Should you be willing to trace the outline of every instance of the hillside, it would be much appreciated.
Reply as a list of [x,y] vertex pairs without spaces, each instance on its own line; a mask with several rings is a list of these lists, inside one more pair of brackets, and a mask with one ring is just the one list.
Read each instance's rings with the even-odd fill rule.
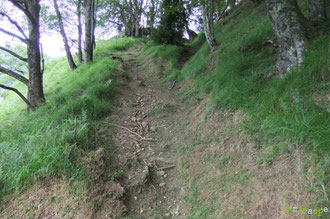
[[[327,219],[329,212],[322,212],[329,206],[330,118],[330,73],[330,36],[326,25],[318,29],[311,37],[303,66],[281,79],[272,77],[278,54],[278,46],[264,3],[256,6],[250,1],[243,1],[215,25],[216,38],[219,44],[215,53],[211,54],[203,34],[183,47],[170,45],[159,45],[143,39],[121,38],[98,42],[95,53],[95,62],[71,72],[64,58],[53,61],[46,66],[45,79],[46,103],[35,112],[27,113],[23,104],[14,94],[8,93],[1,104],[0,121],[0,218],[235,218],[309,218],[308,212],[290,212],[290,206],[317,210],[312,213]],[[23,88],[22,84],[14,83],[15,88]],[[301,8],[306,9],[306,3],[301,1]]]

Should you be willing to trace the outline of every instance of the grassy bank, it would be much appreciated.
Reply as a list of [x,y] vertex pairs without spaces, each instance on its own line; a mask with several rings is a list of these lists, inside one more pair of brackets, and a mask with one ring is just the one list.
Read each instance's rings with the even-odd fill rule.
[[[124,50],[140,41],[124,37],[123,39],[98,42],[93,62],[85,66],[81,65],[74,71],[70,70],[65,58],[56,59],[47,63],[44,78],[45,93],[47,102],[35,112],[31,113],[26,112],[24,103],[13,93],[7,92],[1,107],[0,118],[0,197],[11,192],[19,191],[32,180],[37,180],[43,177],[51,177],[64,175],[71,179],[88,179],[83,168],[78,162],[81,151],[94,150],[98,143],[93,133],[93,128],[97,121],[108,115],[111,110],[111,98],[115,94],[118,83],[114,77],[114,72],[121,66],[103,53]],[[16,82],[13,86],[24,91],[24,86]]]
[[[280,168],[278,163],[285,157],[291,157],[293,165],[298,158],[297,153],[303,151],[303,165],[295,175],[297,179],[302,176],[307,187],[301,190],[316,194],[308,204],[315,207],[325,206],[329,203],[327,198],[330,191],[329,183],[330,179],[329,167],[330,163],[330,114],[329,89],[330,49],[329,45],[330,37],[329,30],[323,29],[327,24],[321,25],[319,32],[315,33],[309,41],[304,63],[300,70],[294,70],[283,79],[272,78],[278,54],[278,45],[266,9],[265,2],[255,8],[251,1],[244,1],[231,11],[229,16],[215,25],[215,35],[219,45],[215,54],[211,55],[208,45],[201,36],[188,45],[196,52],[177,75],[185,89],[180,90],[181,98],[189,105],[210,97],[209,110],[213,112],[243,112],[245,118],[241,125],[233,130],[231,126],[226,127],[231,130],[226,136],[236,134],[241,131],[249,137],[249,141],[253,141],[253,149],[258,155],[255,164],[263,170],[264,166],[271,168]],[[215,210],[226,206],[226,201],[221,201],[221,197],[210,198],[205,196],[204,192],[214,189],[215,195],[223,186],[225,195],[236,190],[231,185],[245,186],[261,177],[262,171],[254,175],[245,174],[246,169],[240,169],[248,157],[249,152],[235,154],[222,150],[220,154],[202,154],[212,149],[212,144],[226,145],[221,132],[217,138],[210,133],[206,136],[198,136],[191,142],[179,142],[179,152],[183,151],[183,177],[192,189],[187,198],[191,208],[192,218],[212,218],[218,215],[236,217],[243,214],[237,209],[230,212]],[[147,48],[157,54],[171,54],[163,58],[170,60],[176,57],[171,49],[161,46]],[[212,165],[221,166],[219,171],[227,173],[216,177],[212,171]],[[201,165],[208,165],[203,170],[212,174],[194,174]],[[244,210],[250,205],[233,200],[234,204],[241,205]],[[243,171],[242,177],[247,179],[236,179],[235,172]],[[303,13],[307,13],[306,0],[301,3]],[[238,165],[236,169],[226,165],[232,161]],[[195,159],[201,161],[193,166],[194,153],[199,154]],[[185,86],[186,82],[193,80],[193,87]],[[248,201],[254,200],[252,196],[246,195]],[[288,194],[283,194],[278,190],[278,195],[283,197]],[[275,191],[279,189],[278,185],[272,185]],[[273,178],[276,182],[281,174]],[[207,164],[201,159],[209,159]],[[229,147],[225,150],[237,150]],[[155,52],[161,47],[161,52]],[[190,156],[186,156],[188,149]],[[202,183],[208,184],[206,188]],[[187,136],[191,135],[191,129]]]

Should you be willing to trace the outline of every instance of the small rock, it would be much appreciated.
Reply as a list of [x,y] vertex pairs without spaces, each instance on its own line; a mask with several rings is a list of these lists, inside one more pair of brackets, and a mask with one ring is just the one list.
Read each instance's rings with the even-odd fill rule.
[[137,118],[136,117],[132,117],[131,120],[131,121],[136,122],[137,120]]
[[169,175],[166,174],[165,173],[163,177],[165,178]]
[[148,126],[148,122],[144,122],[146,121],[142,122],[142,124],[141,124],[144,129],[146,129]]
[[160,185],[158,186],[163,187],[167,184],[163,182],[163,183],[158,184]]
[[134,197],[135,200],[137,200],[137,197]]
[[157,176],[164,176],[165,172],[163,171],[158,171],[156,172]]
[[184,187],[182,187],[180,191],[180,195],[182,196],[186,194],[186,188]]
[[151,126],[150,129],[151,132],[155,132],[156,130],[157,129],[153,126]]

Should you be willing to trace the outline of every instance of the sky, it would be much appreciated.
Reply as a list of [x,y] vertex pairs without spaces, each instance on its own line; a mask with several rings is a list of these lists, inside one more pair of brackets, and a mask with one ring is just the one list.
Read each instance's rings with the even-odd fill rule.
[[59,33],[49,33],[47,34],[42,35],[40,41],[43,46],[44,53],[48,56],[55,58],[58,57],[65,55],[65,49],[64,51],[63,41]]

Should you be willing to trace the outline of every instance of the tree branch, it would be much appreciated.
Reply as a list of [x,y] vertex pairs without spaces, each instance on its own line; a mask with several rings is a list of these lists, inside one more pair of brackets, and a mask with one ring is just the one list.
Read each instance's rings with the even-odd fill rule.
[[28,59],[23,57],[12,51],[1,46],[0,45],[0,50],[2,50],[21,60],[22,61],[27,62],[28,60]]
[[27,41],[28,38],[23,30],[18,24],[16,21],[12,20],[10,16],[3,12],[0,12],[0,15],[5,16],[8,20],[8,21],[14,25],[20,32],[22,34]]
[[29,19],[31,22],[35,24],[36,22],[33,16],[28,10],[28,9],[23,6],[23,5],[27,3],[23,0],[9,0],[12,4],[22,11]]
[[0,27],[0,31],[8,35],[16,38],[27,44],[27,40],[19,36],[18,35],[8,31]]
[[4,67],[0,65],[0,72],[1,72],[10,76],[18,80],[28,86],[29,82],[29,80],[23,76],[9,69],[5,68]]
[[0,88],[2,88],[8,90],[14,91],[29,107],[32,107],[32,104],[25,98],[23,94],[16,89],[11,87],[6,86],[2,84],[0,84]]

